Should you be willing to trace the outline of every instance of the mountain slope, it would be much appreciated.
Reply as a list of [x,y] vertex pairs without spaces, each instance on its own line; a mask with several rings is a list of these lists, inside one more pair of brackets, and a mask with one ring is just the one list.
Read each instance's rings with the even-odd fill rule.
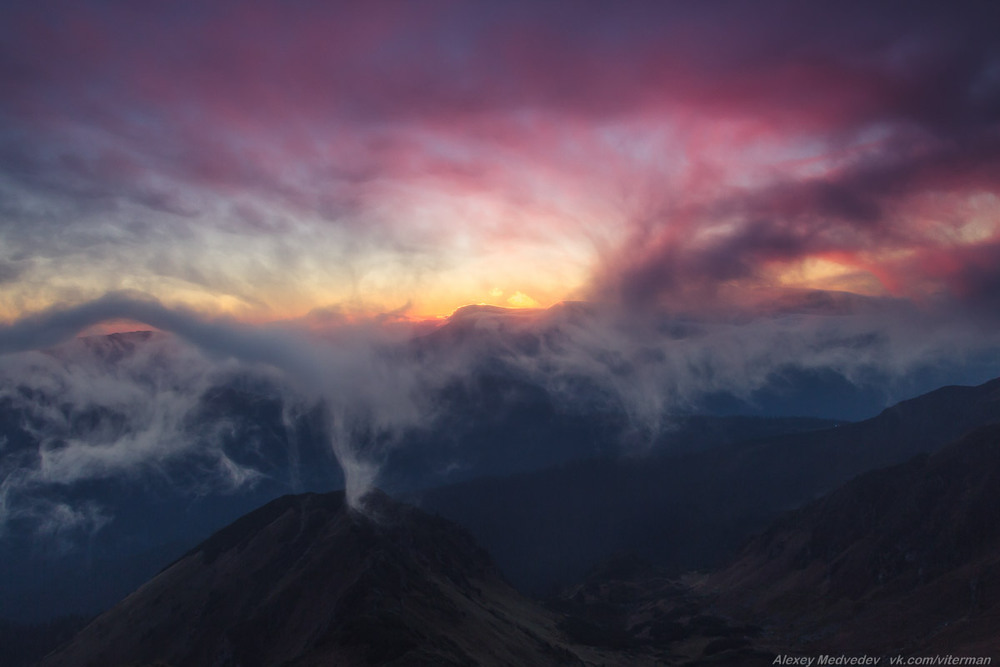
[[462,531],[447,522],[399,504],[376,492],[369,497],[365,514],[347,508],[341,493],[281,497],[215,534],[84,629],[71,644],[42,662],[43,666],[117,665],[161,662],[174,665],[306,665],[581,664],[580,658],[565,645],[555,628],[556,618],[520,597],[500,577],[486,554]]
[[1000,514],[1000,426],[985,427],[932,455],[864,475],[818,501],[788,515],[752,541],[732,564],[707,579],[704,590],[718,597],[722,608],[749,616],[768,627],[778,640],[804,651],[851,647],[853,651],[948,652],[962,651],[970,655],[1000,653]]
[[905,461],[918,454],[934,451],[980,425],[1000,422],[1000,379],[975,387],[947,387],[899,404],[864,422],[720,447],[684,456],[595,460],[502,479],[484,479],[429,491],[420,498],[420,504],[468,528],[516,585],[539,593],[575,580],[596,563],[619,551],[633,551],[676,572],[717,567],[754,533],[763,529],[783,512],[803,505],[862,473]]
[[[166,333],[134,332],[76,339],[51,350],[4,358],[0,366],[0,563],[0,619],[21,625],[69,614],[91,615],[103,611],[183,552],[237,517],[283,494],[338,489],[343,478],[331,446],[329,406],[302,395],[288,379],[261,368],[239,367],[201,354]],[[429,392],[421,423],[400,433],[380,466],[380,487],[399,493],[494,474],[518,473],[620,451],[630,428],[621,406],[583,398],[579,387],[561,397],[514,368],[487,364],[488,368],[458,374]],[[705,449],[751,436],[821,428],[830,422],[814,419],[688,417],[671,421],[672,428],[649,446],[674,451]],[[487,332],[469,331],[474,341]],[[448,355],[447,344],[435,354]]]

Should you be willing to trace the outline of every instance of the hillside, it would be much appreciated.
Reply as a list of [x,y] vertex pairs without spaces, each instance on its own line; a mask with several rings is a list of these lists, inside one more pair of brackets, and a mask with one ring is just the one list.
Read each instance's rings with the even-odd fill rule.
[[763,530],[780,515],[815,499],[867,471],[904,462],[919,454],[932,452],[979,426],[1000,422],[1000,379],[975,387],[945,387],[887,409],[871,420],[825,429],[721,446],[688,455],[598,459],[505,478],[487,478],[428,491],[417,498],[422,506],[464,525],[493,556],[515,585],[542,594],[579,579],[590,567],[619,551],[633,551],[674,572],[718,567],[755,533]]
[[156,663],[174,665],[461,665],[582,664],[556,628],[557,617],[521,597],[504,582],[486,554],[462,531],[447,522],[399,504],[376,492],[369,496],[364,514],[346,507],[342,493],[284,496],[249,514],[212,536],[85,628],[70,645],[43,661],[44,667],[94,665],[107,666]]
[[1000,521],[1000,425],[977,431],[936,453],[865,475],[798,511],[788,514],[751,542],[731,564],[708,578],[702,589],[718,597],[720,607],[768,626],[776,640],[809,652],[849,646],[858,651],[892,651],[929,654],[962,651],[970,655],[996,655],[1000,650]]

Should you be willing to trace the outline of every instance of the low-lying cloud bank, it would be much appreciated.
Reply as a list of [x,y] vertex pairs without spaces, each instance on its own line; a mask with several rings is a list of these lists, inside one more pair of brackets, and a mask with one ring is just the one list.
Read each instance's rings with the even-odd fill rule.
[[[0,508],[6,509],[12,489],[34,482],[69,484],[85,479],[129,474],[168,458],[183,455],[196,445],[182,427],[208,388],[239,372],[269,375],[293,398],[291,405],[323,401],[329,417],[330,444],[344,472],[349,497],[355,502],[373,482],[378,466],[351,441],[362,430],[385,438],[418,419],[413,369],[392,359],[373,327],[357,326],[322,342],[302,331],[276,327],[252,327],[227,319],[212,320],[135,295],[114,294],[76,307],[49,310],[0,329],[4,383],[1,397],[29,410],[44,435],[32,424],[22,424],[29,434],[40,436],[41,447],[27,468],[5,469]],[[64,346],[48,352],[32,352],[65,343],[85,328],[106,320],[129,319],[173,334],[192,347],[157,338],[123,364],[106,364],[89,350]],[[237,465],[219,449],[212,464],[218,468],[220,486],[246,484],[260,473]],[[40,394],[51,398],[51,405],[33,401]],[[91,415],[91,424],[74,423]],[[87,432],[87,441],[77,440],[81,431]],[[201,441],[214,442],[203,433]]]
[[[599,410],[622,415],[627,426],[617,446],[628,454],[641,454],[671,430],[671,416],[706,410],[712,396],[724,395],[752,410],[762,391],[786,372],[834,374],[845,382],[876,391],[883,399],[872,411],[919,391],[947,381],[978,382],[1000,373],[998,335],[951,313],[918,308],[905,301],[815,292],[794,294],[768,310],[736,311],[711,316],[568,302],[544,311],[514,311],[483,307],[462,308],[438,329],[402,340],[375,320],[344,323],[321,333],[287,325],[252,326],[228,319],[212,319],[135,294],[118,293],[78,306],[52,309],[0,327],[0,403],[6,411],[5,437],[0,446],[0,525],[15,517],[35,521],[40,534],[96,531],[113,518],[99,503],[73,503],[42,492],[98,480],[160,476],[193,495],[233,492],[279,473],[250,455],[261,444],[252,438],[223,446],[235,426],[203,408],[213,389],[244,376],[266,384],[280,399],[280,421],[287,426],[316,406],[321,406],[330,448],[341,466],[349,499],[355,504],[376,481],[382,466],[409,442],[405,436],[415,430],[430,433],[454,404],[444,400],[445,391],[468,390],[481,375],[538,387],[558,409],[582,414]],[[73,339],[78,333],[97,322],[129,319],[165,332],[133,337],[124,343],[101,338]],[[182,460],[197,462],[198,475],[176,473],[173,464]]]

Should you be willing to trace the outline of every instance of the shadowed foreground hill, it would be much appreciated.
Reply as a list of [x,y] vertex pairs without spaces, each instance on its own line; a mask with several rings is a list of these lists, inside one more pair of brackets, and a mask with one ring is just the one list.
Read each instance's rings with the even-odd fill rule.
[[249,514],[211,537],[85,628],[71,644],[42,662],[46,666],[166,664],[171,665],[448,665],[452,664],[527,665],[585,664],[580,655],[566,646],[556,628],[557,617],[524,599],[503,581],[487,555],[459,528],[374,492],[367,497],[365,514],[347,508],[342,493],[284,496]]
[[803,651],[845,650],[929,654],[960,653],[1000,657],[1000,426],[990,426],[977,431],[934,454],[921,456],[904,464],[866,474],[816,502],[787,515],[751,542],[732,564],[707,579],[703,591],[718,598],[719,606],[767,628],[777,644]]

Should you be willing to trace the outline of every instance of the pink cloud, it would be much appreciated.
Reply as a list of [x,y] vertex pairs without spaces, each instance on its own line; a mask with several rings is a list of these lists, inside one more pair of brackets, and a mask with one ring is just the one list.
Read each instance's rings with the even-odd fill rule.
[[[893,292],[924,283],[962,292],[941,258],[895,271],[870,260],[899,249],[944,254],[917,221],[931,212],[919,198],[929,190],[944,195],[936,217],[956,215],[963,197],[997,191],[1000,154],[997,39],[988,28],[996,10],[976,4],[963,16],[926,7],[899,16],[891,5],[785,3],[698,5],[639,2],[614,12],[575,3],[383,3],[349,6],[265,3],[140,5],[40,4],[10,12],[0,72],[9,91],[0,113],[17,132],[0,137],[0,158],[27,187],[71,198],[92,192],[190,216],[197,213],[181,194],[203,190],[233,200],[256,199],[295,215],[308,214],[358,229],[385,223],[387,236],[404,233],[407,206],[417,207],[424,192],[457,202],[489,200],[505,212],[505,224],[469,217],[441,223],[433,233],[446,238],[464,230],[482,245],[592,236],[596,254],[591,294],[639,302],[711,294],[721,285],[760,284],[769,268],[831,255],[872,272]],[[762,158],[799,152],[808,160]],[[260,233],[252,215],[245,222],[247,234]],[[397,220],[371,214],[388,206]]]

